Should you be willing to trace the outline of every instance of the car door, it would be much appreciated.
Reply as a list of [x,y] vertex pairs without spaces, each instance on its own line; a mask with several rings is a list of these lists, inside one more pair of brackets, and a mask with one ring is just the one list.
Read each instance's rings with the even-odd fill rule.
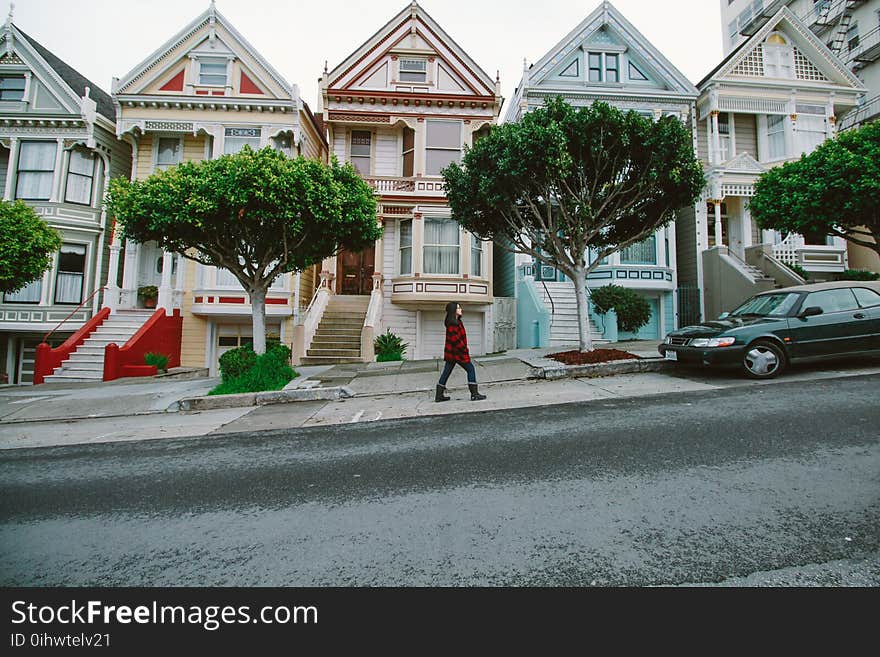
[[867,330],[863,347],[864,349],[873,350],[880,350],[880,292],[864,287],[854,287],[853,292],[856,297],[862,311],[867,317]]
[[867,314],[859,305],[851,289],[847,287],[809,292],[800,307],[801,314],[807,308],[818,307],[822,310],[822,314],[806,317],[794,317],[789,320],[793,353],[801,357],[815,357],[846,353],[859,350],[869,332],[870,321]]

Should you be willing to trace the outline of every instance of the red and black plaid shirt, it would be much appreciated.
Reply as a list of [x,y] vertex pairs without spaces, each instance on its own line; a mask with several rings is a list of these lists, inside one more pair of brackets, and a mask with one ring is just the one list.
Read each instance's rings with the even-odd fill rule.
[[470,359],[465,328],[462,323],[446,326],[446,338],[444,350],[444,361],[462,363],[470,363]]

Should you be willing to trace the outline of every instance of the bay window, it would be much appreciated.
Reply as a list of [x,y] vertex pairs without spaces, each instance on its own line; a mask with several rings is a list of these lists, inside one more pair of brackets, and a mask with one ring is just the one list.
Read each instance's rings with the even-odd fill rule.
[[179,137],[159,137],[157,146],[156,157],[156,164],[155,168],[158,170],[164,170],[177,165],[182,161],[182,139]]
[[826,128],[824,116],[799,114],[796,122],[795,139],[796,153],[810,153],[818,146],[824,142],[826,138]]
[[620,250],[620,263],[633,265],[642,264],[654,265],[657,264],[656,249],[656,235],[651,235],[645,240],[630,245]]
[[482,276],[483,243],[477,235],[471,233],[471,268],[470,275],[473,276],[478,277]]
[[61,248],[58,257],[58,268],[55,292],[55,304],[80,304],[82,300],[86,254],[86,246],[79,244],[70,244],[64,243]]
[[26,303],[35,304],[40,303],[42,291],[42,277],[28,284],[16,291],[4,293],[3,301],[7,303]]
[[259,150],[261,139],[261,128],[225,128],[224,135],[224,154],[235,154],[242,150],[245,146],[249,146],[253,150]]
[[94,154],[80,149],[75,149],[70,152],[65,197],[66,202],[90,205],[92,200],[92,193],[96,160]]
[[430,217],[424,219],[423,269],[425,274],[449,274],[456,275],[460,273],[460,231],[458,223],[448,218]]
[[48,201],[51,196],[54,179],[55,164],[57,149],[57,141],[26,141],[21,143],[20,148],[17,177],[16,198],[28,200],[41,200]]
[[412,220],[401,220],[399,225],[400,229],[399,260],[399,271],[400,275],[410,275],[413,273],[412,268]]
[[782,115],[767,115],[767,139],[769,160],[774,160],[786,157],[785,136],[785,117]]
[[372,133],[369,131],[351,130],[350,161],[356,170],[362,175],[369,176],[371,172]]
[[441,171],[453,162],[460,163],[462,147],[462,121],[427,120],[426,147],[426,162],[425,171],[426,175],[440,175]]

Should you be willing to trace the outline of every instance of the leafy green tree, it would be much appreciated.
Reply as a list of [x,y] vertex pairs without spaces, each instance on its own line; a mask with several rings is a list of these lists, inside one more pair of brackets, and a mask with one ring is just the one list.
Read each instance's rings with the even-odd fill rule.
[[538,110],[526,114],[520,122],[497,126],[466,153],[461,166],[454,164],[443,171],[447,193],[455,220],[484,239],[495,239],[560,270],[573,280],[577,295],[581,352],[592,350],[587,313],[586,277],[607,255],[643,240],[673,219],[676,210],[694,202],[705,183],[701,165],[695,156],[691,132],[673,116],[652,121],[632,112],[625,113],[601,101],[577,110],[557,97]]
[[53,255],[60,247],[62,242],[58,233],[45,222],[32,208],[22,201],[9,201],[1,200],[0,205],[0,292],[7,293],[14,292],[39,278],[52,264]]
[[858,129],[842,133],[797,160],[769,170],[758,179],[750,206],[751,214],[760,227],[785,233],[822,234],[841,237],[855,244],[870,248],[880,255],[880,122],[875,122]]
[[157,173],[142,181],[111,180],[106,206],[122,225],[124,237],[140,242],[154,241],[167,251],[176,252],[205,265],[225,268],[235,275],[250,296],[253,312],[254,352],[265,353],[265,299],[272,282],[283,273],[301,271],[342,249],[359,250],[373,244],[381,235],[373,192],[350,165],[341,166],[334,160],[331,165],[303,158],[291,159],[268,147],[255,152],[246,147],[239,153],[197,163],[189,162]]

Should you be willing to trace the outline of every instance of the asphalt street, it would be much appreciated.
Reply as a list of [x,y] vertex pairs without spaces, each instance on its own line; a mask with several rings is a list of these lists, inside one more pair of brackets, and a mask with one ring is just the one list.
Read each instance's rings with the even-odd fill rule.
[[810,381],[484,412],[194,438],[0,451],[0,584],[7,586],[188,586],[465,585],[514,586],[787,585],[880,586],[880,374]]

